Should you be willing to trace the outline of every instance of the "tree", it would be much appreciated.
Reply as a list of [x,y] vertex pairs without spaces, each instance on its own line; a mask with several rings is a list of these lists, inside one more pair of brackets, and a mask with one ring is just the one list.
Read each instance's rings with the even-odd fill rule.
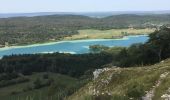
[[34,84],[34,88],[37,89],[41,88],[41,82],[40,78],[38,78],[32,83]]
[[90,52],[93,53],[99,53],[108,49],[109,49],[109,47],[102,45],[93,45],[88,48],[90,48]]
[[157,55],[160,62],[162,59],[163,58],[164,59],[170,56],[169,52],[170,54],[170,29],[164,26],[160,28],[160,30],[157,30],[151,34],[150,34],[149,38],[150,36],[150,38],[147,44],[151,46],[152,46],[153,50]]

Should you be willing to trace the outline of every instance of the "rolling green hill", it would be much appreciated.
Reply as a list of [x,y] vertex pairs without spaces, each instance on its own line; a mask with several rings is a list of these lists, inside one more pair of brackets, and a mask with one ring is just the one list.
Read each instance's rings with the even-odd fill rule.
[[9,42],[9,45],[20,45],[25,44],[40,43],[45,42],[62,40],[64,37],[68,37],[79,33],[78,30],[89,29],[97,29],[101,30],[114,29],[136,28],[153,28],[158,27],[161,25],[169,25],[170,21],[170,15],[166,14],[163,14],[159,15],[116,15],[104,18],[92,18],[84,16],[74,15],[56,15],[46,16],[26,17],[6,18],[0,18],[0,46],[2,46],[3,47],[5,43]]

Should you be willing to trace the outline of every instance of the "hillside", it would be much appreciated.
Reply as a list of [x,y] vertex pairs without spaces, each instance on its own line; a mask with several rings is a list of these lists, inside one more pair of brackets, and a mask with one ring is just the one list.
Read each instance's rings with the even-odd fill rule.
[[27,44],[40,43],[45,42],[62,40],[64,37],[68,37],[79,33],[78,30],[89,29],[93,29],[104,30],[113,29],[134,28],[140,28],[138,29],[145,28],[153,28],[158,27],[161,25],[169,25],[170,21],[170,15],[168,14],[161,14],[159,15],[116,15],[108,17],[102,18],[91,18],[86,16],[74,15],[52,15],[46,16],[26,17],[6,18],[0,18],[0,46],[2,46],[3,47],[6,42],[9,45],[20,45]]
[[169,14],[170,12],[169,10],[163,10],[161,11],[117,11],[101,12],[42,12],[26,13],[0,13],[0,18],[4,18],[17,17],[29,17],[40,16],[55,15],[67,15],[71,14],[78,15],[82,15],[90,17],[98,18],[102,18],[114,15],[126,14],[130,14],[145,15],[160,14]]
[[[95,79],[92,81],[68,98],[68,100],[130,100],[128,99],[136,100],[140,100],[141,98],[144,100],[162,100],[166,99],[167,100],[166,97],[169,97],[170,93],[170,73],[169,75],[170,69],[170,58],[166,60],[161,62],[157,64],[149,66],[145,66],[128,68],[123,68],[115,67],[105,68],[101,70],[96,70],[95,75]],[[99,77],[96,76],[99,74]]]
[[[47,100],[49,97],[50,99],[51,100],[58,100],[65,97],[66,96],[71,94],[83,84],[85,83],[79,81],[78,79],[74,78],[64,75],[53,73],[34,73],[34,74],[26,76],[22,76],[28,79],[27,81],[20,82],[7,85],[0,88],[0,100]],[[18,79],[13,79],[11,80],[4,80],[3,83],[1,79],[0,85],[7,83],[12,80],[14,81]],[[37,81],[38,80],[40,81]]]

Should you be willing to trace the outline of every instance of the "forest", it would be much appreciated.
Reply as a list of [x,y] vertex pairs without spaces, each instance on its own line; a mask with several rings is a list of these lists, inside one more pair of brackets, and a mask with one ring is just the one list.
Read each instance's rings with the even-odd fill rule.
[[74,77],[79,77],[84,74],[84,72],[88,71],[89,70],[93,70],[112,61],[112,56],[106,53],[96,54],[81,54],[77,55],[65,54],[56,53],[52,54],[46,54],[28,55],[13,55],[8,57],[4,57],[1,61],[0,59],[0,72],[3,73],[10,73],[14,72],[21,73],[25,75],[29,75],[34,72],[53,72],[68,75]]
[[90,49],[91,53],[87,54],[63,54],[59,53],[49,54],[34,54],[18,55],[4,56],[0,62],[0,72],[3,73],[10,73],[14,72],[21,73],[25,75],[28,75],[34,72],[48,72],[46,71],[53,72],[68,75],[74,77],[79,77],[87,72],[91,70],[92,71],[95,69],[101,68],[103,66],[108,64],[112,64],[114,66],[127,67],[131,66],[140,65],[153,64],[169,57],[170,57],[170,29],[164,26],[163,26],[158,30],[149,35],[150,38],[148,42],[143,44],[134,44],[131,46],[127,48],[123,47],[117,47],[115,50],[115,47],[111,48],[103,46],[91,46]]
[[65,37],[71,36],[75,34],[78,34],[78,30],[85,29],[95,29],[104,30],[111,29],[132,28],[156,28],[162,25],[166,25],[169,26],[170,20],[170,16],[169,14],[151,15],[131,15],[125,14],[127,15],[116,15],[103,18],[93,18],[85,16],[75,15],[54,15],[46,16],[28,17],[24,17],[4,18],[0,18],[0,46],[3,47],[6,45],[8,46],[17,45],[23,45],[27,44],[40,43],[52,41],[57,41],[61,40]]

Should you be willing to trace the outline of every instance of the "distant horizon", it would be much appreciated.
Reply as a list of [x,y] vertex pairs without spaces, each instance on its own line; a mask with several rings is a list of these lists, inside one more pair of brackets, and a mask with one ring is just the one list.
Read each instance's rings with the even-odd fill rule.
[[102,18],[115,15],[129,14],[136,15],[151,15],[155,14],[153,15],[160,14],[170,14],[170,10],[160,10],[158,11],[101,11],[91,12],[93,11],[89,12],[21,12],[13,13],[15,12],[11,13],[0,13],[0,18],[4,18],[17,17],[28,17],[41,16],[56,15],[80,15],[85,16],[98,18]]
[[39,11],[35,12],[37,11],[29,12],[0,12],[0,14],[21,14],[26,13],[24,14],[35,13],[104,13],[117,12],[155,12],[168,11],[170,12],[170,8],[169,10],[129,10],[115,11],[79,11],[81,12],[76,11],[70,12],[72,11],[68,12],[70,11],[43,11],[37,12]]
[[0,0],[0,13],[25,13],[44,12],[85,12],[101,12],[120,11],[159,11],[170,10],[170,5],[169,7],[170,1],[168,0],[144,0],[140,1],[134,0],[83,0],[85,1],[79,0]]

